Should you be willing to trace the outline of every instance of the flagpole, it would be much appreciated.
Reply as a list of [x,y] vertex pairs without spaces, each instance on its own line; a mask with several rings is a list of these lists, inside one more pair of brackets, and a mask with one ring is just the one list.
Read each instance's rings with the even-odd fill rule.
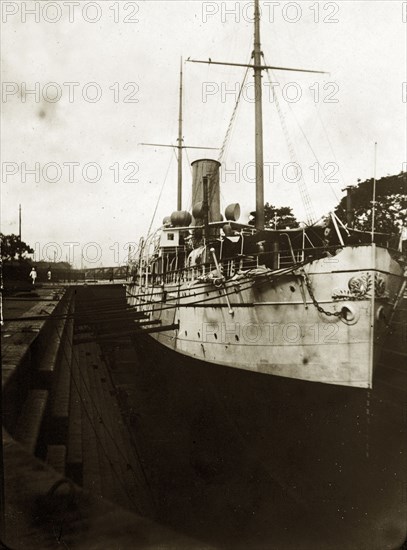
[[374,149],[374,169],[373,190],[372,211],[372,218],[371,237],[371,241],[373,244],[374,240],[375,220],[376,206],[376,178],[377,156],[377,142],[375,142]]

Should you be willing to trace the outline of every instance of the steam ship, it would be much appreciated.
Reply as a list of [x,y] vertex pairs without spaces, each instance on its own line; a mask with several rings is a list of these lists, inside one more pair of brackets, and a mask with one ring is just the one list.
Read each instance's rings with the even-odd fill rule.
[[[194,468],[215,480],[231,477],[232,494],[241,482],[240,502],[248,499],[254,483],[266,505],[252,504],[274,518],[285,497],[277,505],[275,487],[265,496],[270,475],[282,494],[303,505],[304,514],[290,519],[291,511],[272,525],[282,531],[308,523],[315,531],[303,548],[392,548],[405,537],[406,500],[402,490],[406,483],[405,400],[407,393],[406,369],[402,357],[403,336],[399,319],[398,338],[391,337],[406,288],[406,259],[397,243],[384,234],[359,232],[332,213],[323,226],[314,224],[295,229],[273,230],[265,227],[264,213],[261,74],[268,70],[295,70],[264,65],[260,42],[260,4],[255,1],[253,62],[242,66],[254,70],[256,138],[256,202],[255,225],[240,222],[240,205],[231,203],[222,215],[220,207],[220,162],[203,158],[192,163],[192,213],[182,209],[182,92],[180,98],[178,149],[178,209],[163,220],[163,226],[140,241],[139,249],[130,262],[126,288],[128,304],[144,314],[142,338],[152,362],[145,369],[146,378],[155,370],[159,382],[149,397],[167,404],[156,424],[157,452],[168,431],[172,437],[172,449],[179,448],[177,457],[163,459],[168,479],[174,479],[181,469],[184,477]],[[230,512],[229,502],[221,510],[218,497],[202,508],[202,518],[212,510],[225,519]],[[236,468],[237,453],[252,466],[250,475]],[[166,496],[169,511],[175,514],[177,496]],[[329,538],[334,531],[338,546]],[[243,542],[236,534],[235,547]],[[279,540],[275,547],[288,548]],[[178,428],[168,427],[173,419]]]
[[255,227],[239,222],[240,207],[237,203],[227,206],[224,220],[220,208],[219,162],[211,159],[193,161],[192,214],[182,209],[182,68],[181,75],[178,150],[178,209],[165,219],[160,229],[141,240],[137,254],[131,263],[131,276],[127,289],[129,304],[142,310],[153,325],[148,330],[160,344],[182,355],[208,363],[293,379],[354,387],[372,388],[375,369],[383,342],[405,288],[405,260],[386,235],[356,232],[346,225],[333,213],[324,228],[312,225],[301,229],[273,231],[264,227],[264,179],[261,76],[264,70],[298,70],[263,65],[260,41],[260,5],[255,2],[253,63],[245,66],[254,69],[256,133],[256,202]]

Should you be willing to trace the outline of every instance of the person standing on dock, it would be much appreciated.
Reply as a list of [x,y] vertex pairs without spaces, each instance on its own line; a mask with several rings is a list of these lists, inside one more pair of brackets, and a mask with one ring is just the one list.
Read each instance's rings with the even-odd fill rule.
[[32,279],[32,284],[35,285],[35,283],[37,276],[37,272],[35,267],[32,267],[31,271],[29,275]]
[[50,283],[51,281],[52,276],[51,267],[49,267],[47,273],[47,279]]

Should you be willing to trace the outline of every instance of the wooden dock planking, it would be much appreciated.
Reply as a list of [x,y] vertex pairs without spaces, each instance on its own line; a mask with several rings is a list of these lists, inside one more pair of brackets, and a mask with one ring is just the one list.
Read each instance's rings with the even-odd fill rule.
[[121,462],[116,444],[116,430],[112,429],[109,421],[111,414],[113,405],[111,396],[104,393],[102,378],[103,378],[103,367],[98,360],[98,356],[94,346],[90,345],[86,346],[88,351],[87,360],[89,378],[97,407],[97,413],[96,426],[98,437],[99,462],[102,476],[102,484],[103,496],[123,506],[129,507],[130,503],[126,494],[126,487],[123,483],[121,468]]
[[[56,317],[47,324],[48,312],[44,320],[30,319],[22,332],[16,333],[15,351],[21,352],[22,339],[27,342],[27,348],[33,355],[33,363],[37,358],[37,368],[29,371],[38,374],[31,382],[36,389],[31,390],[18,423],[18,433],[21,441],[34,452],[40,435],[41,423],[45,413],[49,414],[44,451],[47,460],[54,468],[70,477],[94,495],[108,498],[120,505],[129,508],[146,509],[151,506],[142,470],[119,406],[108,368],[103,358],[99,344],[93,341],[74,346],[74,335],[80,325],[71,316],[73,307],[68,299],[55,313]],[[94,319],[93,313],[82,300],[78,300],[76,312],[82,322],[90,315]],[[134,315],[123,315],[119,312],[104,324],[118,330],[117,321],[134,317]],[[43,303],[38,311],[33,308],[25,314],[32,317],[45,315]],[[44,329],[32,351],[31,346],[38,335],[36,323]],[[12,371],[13,363],[7,363],[7,370]],[[55,310],[55,303],[49,302],[48,306]],[[80,336],[90,336],[86,332]],[[50,404],[47,410],[47,398]]]
[[115,452],[117,456],[117,463],[120,469],[122,480],[126,488],[126,496],[132,504],[132,507],[136,506],[142,513],[152,513],[153,504],[147,487],[145,478],[141,467],[139,458],[132,443],[130,434],[122,414],[117,396],[117,391],[112,382],[108,368],[98,345],[93,344],[93,348],[97,356],[97,360],[99,364],[99,374],[104,380],[103,387],[105,394],[105,402],[109,404],[109,408],[106,408],[106,424],[110,431],[115,436]]
[[81,386],[79,371],[79,350],[74,346],[72,354],[70,389],[69,414],[67,444],[67,475],[71,477],[77,484],[82,484],[83,455],[82,448],[82,423]]
[[82,485],[84,489],[90,492],[97,497],[102,497],[102,482],[99,461],[99,455],[97,441],[97,434],[95,422],[96,412],[93,404],[89,386],[89,378],[87,370],[86,351],[86,346],[78,346],[79,350],[79,368],[81,379],[81,388],[82,434],[83,473],[83,481]]

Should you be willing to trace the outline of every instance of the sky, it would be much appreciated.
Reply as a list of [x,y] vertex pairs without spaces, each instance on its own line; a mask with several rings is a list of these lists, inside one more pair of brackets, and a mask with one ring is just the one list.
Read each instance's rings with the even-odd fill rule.
[[[245,68],[189,63],[187,58],[248,64],[253,47],[253,2],[180,0],[43,2],[2,1],[1,232],[18,234],[18,207],[22,207],[22,239],[35,248],[35,261],[68,260],[77,267],[124,265],[130,247],[151,229],[159,228],[162,219],[176,209],[177,162],[173,148],[140,146],[140,142],[174,144],[177,138],[180,58],[184,69],[184,145],[221,148],[245,73]],[[276,71],[263,75],[263,102],[265,181],[265,201],[277,206],[291,206],[299,221],[307,220],[298,181],[300,174],[317,219],[335,207],[346,186],[368,178],[378,177],[406,170],[406,2],[386,0],[342,1],[332,2],[262,2],[262,47],[267,65],[327,71],[323,74]],[[237,201],[241,206],[241,222],[246,222],[255,205],[254,156],[254,112],[252,74],[250,69],[221,164],[221,208]],[[183,208],[191,209],[191,162],[199,158],[218,158],[219,150],[189,149],[183,158]]]

